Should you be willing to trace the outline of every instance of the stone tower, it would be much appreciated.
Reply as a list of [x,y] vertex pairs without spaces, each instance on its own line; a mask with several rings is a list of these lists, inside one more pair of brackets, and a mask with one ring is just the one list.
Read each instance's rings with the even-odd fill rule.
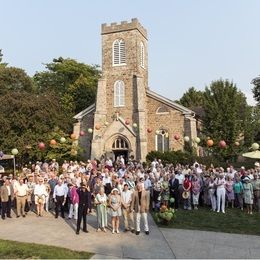
[[113,140],[117,136],[121,136],[128,142],[129,150],[128,156],[132,155],[137,159],[144,161],[147,153],[147,112],[146,91],[148,88],[148,71],[147,32],[137,20],[132,18],[131,22],[124,21],[119,24],[113,23],[110,25],[102,24],[101,34],[102,36],[102,77],[99,81],[98,85],[96,105],[96,110],[94,116],[94,122],[91,157],[98,158],[112,150]]

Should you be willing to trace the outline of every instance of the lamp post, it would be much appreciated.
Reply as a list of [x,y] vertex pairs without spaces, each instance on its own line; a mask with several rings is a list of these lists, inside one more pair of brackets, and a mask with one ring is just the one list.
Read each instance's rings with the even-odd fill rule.
[[18,153],[18,151],[15,147],[14,150],[13,148],[11,152],[13,156],[14,170],[14,175],[16,175],[16,166],[15,157]]

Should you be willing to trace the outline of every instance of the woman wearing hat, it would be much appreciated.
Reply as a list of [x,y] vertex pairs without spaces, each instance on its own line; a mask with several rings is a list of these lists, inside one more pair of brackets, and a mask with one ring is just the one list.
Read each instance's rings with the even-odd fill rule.
[[112,225],[112,234],[117,233],[119,233],[119,217],[122,215],[121,210],[121,198],[119,194],[119,190],[116,188],[114,188],[111,193],[109,199],[109,205],[111,209]]
[[252,214],[253,197],[253,187],[251,183],[250,182],[250,178],[247,176],[246,176],[243,181],[244,197],[244,201],[247,207],[247,212],[248,214]]

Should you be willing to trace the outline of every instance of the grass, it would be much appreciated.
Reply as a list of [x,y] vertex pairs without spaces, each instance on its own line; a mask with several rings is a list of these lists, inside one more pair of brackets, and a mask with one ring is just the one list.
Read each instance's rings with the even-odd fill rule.
[[190,211],[179,209],[176,213],[176,217],[173,222],[166,226],[161,224],[157,224],[161,227],[173,228],[180,229],[184,229],[199,230],[221,232],[230,233],[234,233],[252,235],[256,235],[260,236],[260,213],[254,212],[253,211],[253,215],[249,215],[244,211],[237,209],[226,208],[226,214],[213,212],[208,209],[210,208],[199,208],[199,210],[194,210]]
[[76,251],[71,250],[59,247],[43,245],[31,243],[23,243],[14,241],[4,240],[0,240],[0,259],[29,259],[27,258],[34,259],[88,259],[94,255],[88,252]]

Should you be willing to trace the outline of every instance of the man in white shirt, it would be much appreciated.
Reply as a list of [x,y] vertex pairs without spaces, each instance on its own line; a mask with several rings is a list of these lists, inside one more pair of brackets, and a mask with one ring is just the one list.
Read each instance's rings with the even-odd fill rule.
[[68,189],[66,185],[64,184],[63,183],[61,179],[59,179],[58,184],[55,186],[53,196],[55,203],[55,218],[58,218],[59,212],[59,207],[61,211],[61,214],[62,218],[65,218],[64,213],[64,207],[66,200]]
[[24,182],[22,178],[20,178],[19,181],[19,183],[15,186],[14,191],[14,193],[16,197],[17,216],[17,218],[19,218],[21,213],[24,218],[25,216],[25,206],[28,192],[28,188],[27,184],[24,184]]
[[[131,192],[128,188],[128,184],[124,184],[124,186],[123,190],[121,194],[121,202],[123,214],[124,220],[125,232],[131,230],[132,234],[134,231],[134,225],[133,212],[131,212],[130,207],[132,200],[132,190]],[[130,230],[129,228],[130,225]]]

